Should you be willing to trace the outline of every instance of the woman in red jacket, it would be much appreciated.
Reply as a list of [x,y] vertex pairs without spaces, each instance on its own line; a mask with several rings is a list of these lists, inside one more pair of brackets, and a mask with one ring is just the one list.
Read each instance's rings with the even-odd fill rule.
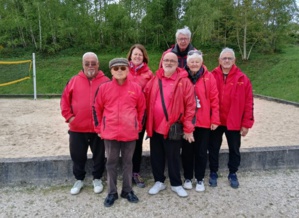
[[185,189],[192,189],[192,180],[195,173],[196,185],[196,191],[205,191],[204,182],[204,178],[207,160],[207,153],[210,131],[216,129],[220,123],[219,116],[219,107],[218,92],[215,79],[211,73],[209,73],[205,65],[203,65],[202,51],[192,50],[188,52],[187,61],[187,65],[185,68],[188,73],[190,79],[194,86],[195,94],[196,108],[195,127],[194,136],[195,142],[191,143],[191,144],[185,140],[183,141],[182,152],[182,161],[185,179],[184,186]]
[[[153,74],[149,67],[147,66],[149,60],[147,52],[144,46],[140,44],[134,44],[130,49],[128,53],[127,58],[129,62],[129,69],[130,71],[128,75],[128,79],[137,83],[141,86],[143,91],[145,86],[148,82],[153,76]],[[139,134],[139,137],[137,141],[136,140],[136,145],[132,161],[133,161],[133,167],[132,180],[138,187],[142,188],[146,187],[144,181],[140,175],[140,170],[142,155],[142,145],[145,132],[145,125],[142,130]]]

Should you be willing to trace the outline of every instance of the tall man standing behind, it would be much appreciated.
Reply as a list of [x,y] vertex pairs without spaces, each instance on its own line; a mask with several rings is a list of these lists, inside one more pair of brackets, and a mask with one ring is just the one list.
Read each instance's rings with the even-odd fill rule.
[[249,79],[235,64],[235,54],[233,50],[229,48],[224,48],[220,54],[219,59],[219,66],[215,68],[212,72],[216,80],[217,86],[219,93],[220,126],[215,130],[211,132],[209,151],[210,173],[209,184],[213,187],[217,186],[217,180],[218,176],[217,172],[219,167],[219,153],[222,142],[222,137],[224,133],[227,139],[229,150],[229,157],[228,166],[229,170],[228,179],[232,188],[239,188],[239,182],[236,173],[241,161],[240,149],[241,143],[241,136],[246,136],[249,130],[253,125],[254,121],[253,108],[253,95],[251,83]]
[[[149,194],[156,194],[166,188],[164,182],[166,178],[164,174],[165,166],[165,161],[167,158],[168,168],[168,172],[172,191],[174,191],[179,197],[187,197],[187,193],[182,186],[182,183],[180,173],[180,149],[182,144],[182,140],[170,140],[168,137],[168,133],[171,125],[179,120],[183,124],[184,138],[191,143],[195,140],[193,136],[194,126],[191,121],[195,114],[195,102],[194,89],[192,84],[188,78],[188,74],[184,69],[178,68],[178,59],[175,53],[169,52],[163,57],[163,68],[158,69],[155,77],[145,86],[145,92],[147,103],[147,117],[146,128],[147,134],[150,138],[150,154],[152,170],[155,182],[154,186],[149,190]],[[165,104],[165,109],[167,112],[169,119],[166,119],[166,112],[164,112],[162,100]]]
[[186,66],[186,61],[188,52],[195,49],[191,43],[191,33],[190,29],[186,26],[184,28],[180,29],[178,29],[175,35],[176,39],[176,45],[175,43],[174,47],[170,48],[163,53],[160,61],[159,68],[161,68],[163,63],[164,55],[170,52],[171,52],[177,55],[178,59],[178,67],[183,68]]
[[96,90],[100,84],[109,80],[99,68],[99,63],[97,55],[92,52],[88,52],[83,55],[82,61],[83,69],[67,83],[62,94],[61,101],[60,103],[62,116],[69,125],[69,145],[71,158],[73,162],[73,174],[77,180],[70,192],[73,195],[78,194],[83,186],[83,182],[86,173],[85,166],[87,159],[87,152],[89,145],[92,152],[93,168],[92,173],[93,177],[94,193],[102,193],[103,187],[101,179],[105,166],[105,152],[103,140],[98,136],[94,129],[92,114],[92,106]]

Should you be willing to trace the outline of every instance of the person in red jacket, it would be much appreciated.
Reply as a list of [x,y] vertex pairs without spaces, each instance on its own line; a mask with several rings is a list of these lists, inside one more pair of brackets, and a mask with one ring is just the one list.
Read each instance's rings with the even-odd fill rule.
[[190,144],[185,140],[183,140],[182,153],[182,162],[184,173],[185,182],[183,187],[186,189],[192,189],[192,183],[193,175],[195,175],[196,183],[196,191],[200,192],[205,190],[204,181],[205,172],[207,160],[207,154],[210,132],[216,129],[220,123],[219,114],[219,105],[218,92],[216,82],[212,74],[208,72],[207,68],[203,63],[202,51],[192,50],[188,52],[187,61],[187,65],[185,68],[188,73],[190,80],[194,86],[195,91],[196,113],[194,137],[195,141]]
[[[149,58],[146,50],[144,46],[140,44],[134,44],[130,49],[128,53],[127,58],[129,61],[129,68],[130,72],[128,75],[128,79],[135,82],[139,84],[143,90],[148,81],[154,76],[148,65]],[[143,140],[145,132],[145,124],[142,130],[139,134],[139,137],[136,143],[135,149],[133,157],[133,165],[132,180],[138,187],[142,188],[146,187],[144,181],[140,175],[140,169],[142,157],[142,148]]]
[[98,136],[94,129],[92,115],[92,105],[95,93],[99,85],[109,80],[99,68],[99,63],[97,55],[92,52],[88,52],[83,55],[82,66],[83,64],[83,69],[67,83],[62,94],[60,105],[62,115],[69,126],[69,141],[70,155],[73,162],[73,173],[77,181],[75,183],[70,192],[72,194],[78,194],[83,186],[83,182],[86,173],[85,166],[87,159],[87,155],[88,147],[90,147],[92,153],[93,167],[93,177],[94,193],[102,193],[103,187],[101,179],[105,166],[105,152],[103,140]]
[[118,199],[117,184],[117,168],[120,152],[122,157],[123,179],[121,197],[126,199],[132,203],[137,203],[139,200],[132,190],[132,159],[135,147],[136,141],[142,128],[145,114],[145,98],[141,88],[137,83],[133,82],[127,78],[129,71],[129,64],[127,59],[123,58],[115,58],[108,63],[113,77],[112,81],[101,85],[96,93],[93,109],[93,115],[95,130],[104,141],[107,158],[106,166],[108,185],[108,194],[104,202],[104,206],[109,207],[113,205],[114,201]]
[[[153,195],[165,189],[166,187],[164,183],[165,179],[164,172],[166,158],[168,165],[168,172],[172,191],[176,192],[181,197],[187,197],[188,194],[182,186],[182,181],[180,175],[180,149],[182,144],[182,140],[170,140],[168,137],[169,130],[171,125],[179,120],[183,124],[184,138],[191,143],[195,140],[193,136],[194,126],[191,121],[195,114],[195,103],[194,90],[193,86],[188,78],[188,73],[183,69],[178,67],[178,59],[175,53],[169,52],[164,56],[163,63],[163,68],[158,69],[155,76],[147,85],[144,90],[147,102],[147,114],[146,129],[148,137],[150,137],[150,155],[152,170],[155,182],[154,186],[149,190],[149,194]],[[163,98],[168,116],[166,120],[166,114],[163,108]],[[160,80],[162,84],[160,89]]]
[[220,126],[215,130],[211,132],[209,150],[209,163],[210,173],[209,184],[213,187],[217,186],[217,180],[218,176],[217,172],[219,167],[219,153],[222,142],[222,137],[224,133],[228,142],[229,152],[229,158],[228,165],[229,171],[228,178],[231,188],[239,188],[239,182],[236,173],[240,164],[241,158],[240,152],[241,140],[241,136],[246,136],[249,130],[253,125],[254,121],[253,106],[253,92],[251,83],[249,79],[235,64],[235,54],[232,48],[224,48],[220,54],[219,59],[219,66],[215,68],[212,72],[216,80],[217,86],[219,93],[219,100]]
[[159,68],[161,68],[163,63],[164,55],[170,52],[172,52],[176,54],[178,58],[178,67],[183,68],[186,66],[187,53],[191,50],[193,50],[195,49],[191,43],[191,33],[190,29],[186,26],[184,28],[180,29],[177,30],[175,36],[176,40],[176,44],[170,48],[165,51],[162,55],[159,65]]

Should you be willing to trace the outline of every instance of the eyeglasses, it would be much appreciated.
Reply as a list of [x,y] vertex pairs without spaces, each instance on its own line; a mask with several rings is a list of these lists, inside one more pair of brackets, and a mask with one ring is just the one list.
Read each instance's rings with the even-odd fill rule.
[[177,38],[177,40],[181,42],[184,41],[188,41],[190,39],[188,38]]
[[163,62],[165,63],[169,63],[174,64],[178,62],[174,60],[164,59]]
[[188,52],[188,56],[190,56],[194,54],[197,54],[202,56],[202,52],[199,50],[191,50]]
[[111,68],[115,71],[118,71],[120,69],[123,71],[127,70],[126,69],[126,68],[127,67],[123,66],[118,67],[120,66],[115,66]]
[[223,61],[227,61],[225,60],[231,61],[235,58],[232,57],[224,57],[220,59]]
[[85,65],[87,67],[92,66],[93,67],[97,65],[97,63],[96,62],[92,62],[88,63],[90,62],[85,62],[84,66]]

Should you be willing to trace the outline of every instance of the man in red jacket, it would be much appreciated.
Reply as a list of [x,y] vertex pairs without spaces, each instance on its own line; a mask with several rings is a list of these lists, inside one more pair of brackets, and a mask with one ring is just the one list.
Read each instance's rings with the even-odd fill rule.
[[[169,129],[171,125],[179,120],[183,124],[184,138],[191,143],[195,140],[193,136],[194,126],[192,120],[195,114],[195,110],[196,106],[195,102],[194,89],[192,84],[188,78],[188,73],[183,69],[178,67],[178,58],[176,54],[169,52],[164,57],[162,61],[163,68],[158,69],[153,79],[149,81],[145,88],[145,92],[147,103],[147,116],[146,129],[148,137],[150,137],[150,154],[152,170],[155,182],[154,186],[149,190],[149,194],[153,195],[165,189],[166,187],[164,183],[166,177],[164,176],[165,162],[167,160],[169,177],[171,186],[171,190],[181,197],[187,197],[188,194],[182,186],[182,181],[180,175],[180,149],[182,145],[182,140],[172,140],[168,138]],[[167,112],[167,117],[164,110],[162,100],[165,104],[165,109]],[[162,84],[160,89],[160,80]]]
[[229,48],[224,48],[220,54],[219,59],[219,66],[215,68],[212,72],[216,80],[217,86],[219,93],[219,102],[220,126],[215,130],[211,132],[209,151],[210,173],[209,184],[213,187],[217,186],[217,181],[218,175],[217,173],[219,165],[219,153],[222,142],[222,137],[224,133],[227,139],[229,150],[229,157],[228,166],[229,170],[228,179],[232,188],[239,188],[239,182],[236,173],[240,164],[241,158],[240,152],[241,140],[241,136],[246,136],[249,130],[253,125],[254,121],[253,108],[253,95],[251,83],[249,79],[235,64],[235,54],[233,50]]
[[94,193],[102,193],[103,187],[101,179],[105,166],[105,153],[103,140],[97,135],[94,129],[92,115],[92,105],[95,93],[100,84],[109,80],[99,68],[99,63],[97,55],[92,52],[88,52],[83,55],[83,69],[67,83],[62,94],[60,105],[62,115],[69,126],[69,145],[71,158],[73,162],[73,174],[77,180],[70,192],[72,194],[78,194],[83,186],[83,182],[86,173],[85,168],[85,164],[87,160],[87,152],[89,146],[92,152],[93,168],[92,173],[93,177]]
[[137,203],[139,200],[132,190],[132,158],[134,153],[136,141],[139,136],[139,132],[142,130],[145,112],[145,98],[140,85],[126,78],[129,72],[129,63],[127,59],[123,58],[115,58],[108,63],[113,77],[112,81],[101,85],[96,95],[93,110],[95,130],[104,140],[105,148],[107,156],[107,163],[106,163],[108,187],[108,194],[104,202],[104,207],[109,207],[113,205],[114,201],[118,199],[117,184],[117,167],[120,154],[122,158],[123,176],[122,192],[120,196],[127,199],[130,203]]

